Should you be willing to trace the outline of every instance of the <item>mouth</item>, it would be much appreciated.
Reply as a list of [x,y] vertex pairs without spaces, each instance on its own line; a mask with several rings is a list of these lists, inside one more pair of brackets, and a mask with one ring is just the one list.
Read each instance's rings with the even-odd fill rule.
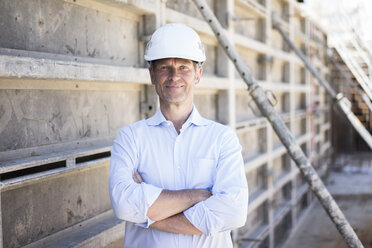
[[169,85],[165,86],[167,89],[178,89],[184,87],[183,85]]

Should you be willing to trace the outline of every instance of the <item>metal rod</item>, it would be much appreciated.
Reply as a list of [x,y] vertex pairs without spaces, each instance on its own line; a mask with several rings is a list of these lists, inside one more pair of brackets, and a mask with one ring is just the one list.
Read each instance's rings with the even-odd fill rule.
[[357,236],[334,200],[330,194],[307,158],[299,146],[296,144],[292,135],[287,127],[268,100],[263,89],[258,84],[243,61],[225,35],[223,30],[219,22],[210,8],[204,0],[193,0],[198,9],[215,34],[221,46],[233,62],[237,70],[247,85],[251,96],[264,116],[268,119],[279,138],[298,167],[301,173],[310,186],[311,189],[317,197],[340,233],[350,247],[354,248],[359,248],[363,247]]
[[333,89],[319,74],[307,59],[300,49],[298,49],[290,39],[286,33],[280,28],[279,24],[274,21],[273,24],[273,28],[277,29],[284,39],[290,46],[303,62],[307,68],[313,75],[315,77],[316,77],[321,84],[326,90],[333,99],[336,99],[337,94]]
[[279,31],[283,38],[288,44],[291,48],[300,58],[303,62],[307,68],[318,80],[325,89],[326,89],[327,93],[331,95],[332,99],[336,102],[338,107],[342,110],[351,124],[370,148],[372,151],[372,137],[368,130],[364,126],[351,110],[351,104],[349,100],[340,93],[337,94],[326,80],[323,79],[316,70],[307,59],[300,49],[299,50],[292,40],[291,41],[287,34],[282,30],[278,23],[274,21],[273,27]]
[[340,64],[331,56],[333,55],[328,55],[328,57],[333,64],[334,64],[337,69],[347,81],[351,86],[351,87],[355,89],[357,93],[360,97],[366,104],[370,110],[371,112],[372,110],[372,103],[366,94],[362,92],[356,84],[346,73],[342,68]]
[[371,149],[372,149],[372,137],[370,133],[369,132],[351,110],[351,104],[347,98],[345,97],[340,93],[338,96],[337,103],[338,107],[342,110],[351,124]]

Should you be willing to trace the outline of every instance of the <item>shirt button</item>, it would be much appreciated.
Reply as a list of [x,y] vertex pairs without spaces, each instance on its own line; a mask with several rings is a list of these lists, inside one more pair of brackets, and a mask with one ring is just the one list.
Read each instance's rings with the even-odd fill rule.
[[179,169],[180,169],[180,166],[176,167]]

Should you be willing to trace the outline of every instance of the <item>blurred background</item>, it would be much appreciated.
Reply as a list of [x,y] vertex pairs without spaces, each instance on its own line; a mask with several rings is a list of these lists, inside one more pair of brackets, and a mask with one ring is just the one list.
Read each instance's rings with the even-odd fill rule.
[[[151,83],[143,56],[145,47],[154,31],[164,23],[179,22],[190,26],[200,35],[205,47],[207,59],[202,80],[195,93],[195,104],[202,116],[230,126],[237,134],[241,143],[250,195],[249,209],[245,226],[232,232],[235,247],[296,247],[338,248],[347,246],[319,203],[269,123],[262,115],[250,96],[247,88],[207,24],[191,0],[0,0],[0,247],[14,248],[25,247],[107,247],[114,248],[123,246],[125,223],[113,215],[108,193],[108,175],[111,145],[116,135],[123,126],[154,114],[158,106],[157,96]],[[265,90],[273,105],[341,208],[365,247],[372,247],[372,137],[372,66],[371,1],[322,0],[295,1],[291,0],[207,0],[210,6],[254,77]],[[290,43],[296,47],[331,90],[327,89],[307,68],[304,61],[291,49]],[[276,22],[284,35],[271,25]]]

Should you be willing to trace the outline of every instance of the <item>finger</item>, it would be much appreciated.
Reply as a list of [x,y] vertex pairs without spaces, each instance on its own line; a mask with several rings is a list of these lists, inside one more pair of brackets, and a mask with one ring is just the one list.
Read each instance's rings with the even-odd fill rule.
[[138,180],[136,173],[136,170],[133,170],[132,176],[133,180],[137,183],[139,183]]
[[136,173],[138,178],[140,182],[140,183],[144,182],[140,174],[138,172]]
[[138,183],[142,183],[143,181],[143,180],[139,173],[137,172],[139,171],[134,170],[133,175],[133,179]]
[[140,183],[140,182],[137,175],[137,171],[135,170],[134,170],[132,175],[133,179],[136,183]]
[[143,180],[140,174],[136,171],[136,175],[139,182],[140,183],[144,182],[143,181]]

